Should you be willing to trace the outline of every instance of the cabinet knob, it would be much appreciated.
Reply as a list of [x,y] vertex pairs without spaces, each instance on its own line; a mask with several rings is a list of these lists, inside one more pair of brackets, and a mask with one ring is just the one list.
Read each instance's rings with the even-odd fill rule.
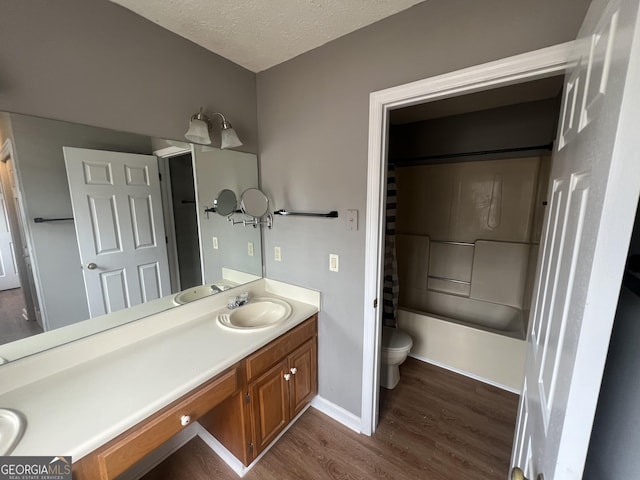
[[180,419],[181,425],[184,426],[188,425],[190,423],[191,419],[192,418],[188,415],[183,415]]
[[289,373],[285,373],[284,375],[284,379],[287,381],[289,381],[291,377],[291,374]]
[[297,369],[298,368],[294,367],[290,369],[291,374],[294,375],[297,373]]

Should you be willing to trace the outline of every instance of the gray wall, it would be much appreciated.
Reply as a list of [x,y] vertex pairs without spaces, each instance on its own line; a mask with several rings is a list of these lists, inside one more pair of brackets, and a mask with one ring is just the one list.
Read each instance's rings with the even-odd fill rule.
[[[524,103],[408,124],[392,126],[390,130],[389,155],[390,160],[436,155],[537,146],[551,143],[555,138],[560,106],[559,98]],[[474,157],[465,157],[460,161],[471,161]],[[527,156],[523,152],[520,156]]]
[[[370,92],[574,39],[588,6],[585,0],[500,1],[431,0],[258,74],[258,119],[262,186],[271,198],[274,208],[320,211],[338,209],[341,216],[338,220],[306,218],[276,218],[273,230],[265,232],[265,262],[267,277],[321,290],[324,296],[319,323],[319,391],[322,396],[356,415],[360,415],[361,404],[365,219],[369,96]],[[347,231],[344,218],[347,209],[358,209],[360,223],[358,231]],[[340,273],[328,272],[329,253],[340,254]],[[282,247],[282,262],[273,261],[273,247]]]
[[201,106],[208,112],[221,111],[233,125],[244,143],[243,151],[257,153],[257,130],[255,74],[172,33],[119,6],[104,0],[0,0],[0,110],[75,122],[164,138],[183,139],[190,117]]
[[40,118],[11,114],[10,118],[13,135],[15,162],[21,184],[27,222],[25,226],[31,238],[31,260],[35,271],[41,310],[50,330],[88,319],[89,315],[75,230],[73,222],[32,223],[34,217],[53,218],[73,217],[62,146],[147,154],[151,153],[151,143],[148,137]]

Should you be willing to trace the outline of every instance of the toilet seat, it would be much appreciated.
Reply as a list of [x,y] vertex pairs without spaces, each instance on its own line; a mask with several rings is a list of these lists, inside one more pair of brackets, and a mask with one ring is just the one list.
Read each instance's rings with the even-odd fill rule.
[[382,349],[389,351],[400,351],[409,350],[413,344],[412,338],[407,333],[396,328],[388,327],[383,327],[382,344]]

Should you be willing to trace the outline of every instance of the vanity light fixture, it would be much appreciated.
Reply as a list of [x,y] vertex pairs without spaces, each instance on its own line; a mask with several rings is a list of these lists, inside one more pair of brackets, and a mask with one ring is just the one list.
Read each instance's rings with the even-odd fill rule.
[[214,113],[210,116],[203,113],[202,108],[200,108],[200,111],[191,117],[188,130],[185,134],[185,138],[191,142],[202,145],[208,145],[212,144],[209,132],[213,123],[213,117],[217,116],[220,117],[221,140],[220,149],[234,148],[243,146],[231,124],[227,122],[225,117],[220,113]]

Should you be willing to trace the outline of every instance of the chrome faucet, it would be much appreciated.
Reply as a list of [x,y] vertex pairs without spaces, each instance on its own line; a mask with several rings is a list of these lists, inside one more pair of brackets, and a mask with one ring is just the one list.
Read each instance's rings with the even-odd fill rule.
[[228,300],[227,307],[230,309],[234,309],[243,305],[247,304],[249,301],[249,293],[247,292],[243,292],[239,295],[234,297],[230,297]]

